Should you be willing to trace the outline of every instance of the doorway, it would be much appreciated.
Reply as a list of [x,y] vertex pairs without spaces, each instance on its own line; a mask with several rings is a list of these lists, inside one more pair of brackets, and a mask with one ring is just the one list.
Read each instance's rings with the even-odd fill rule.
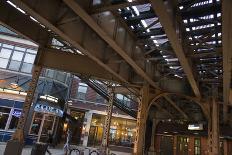
[[188,146],[189,138],[188,137],[184,137],[180,136],[178,137],[177,138],[177,154],[180,155],[188,155]]
[[171,136],[163,136],[161,137],[160,148],[160,152],[161,150],[160,155],[173,155],[173,137]]

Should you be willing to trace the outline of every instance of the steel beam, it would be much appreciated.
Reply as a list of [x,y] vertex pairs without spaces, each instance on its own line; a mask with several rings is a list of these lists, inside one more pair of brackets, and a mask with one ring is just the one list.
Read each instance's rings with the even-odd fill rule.
[[[12,2],[25,11],[26,11],[27,15],[31,15],[34,18],[40,23],[44,25],[50,30],[51,30],[55,33],[62,39],[71,44],[74,48],[78,49],[87,56],[94,61],[100,66],[118,78],[121,82],[128,83],[128,80],[123,77],[119,75],[122,71],[116,71],[115,67],[107,66],[99,56],[100,54],[96,55],[96,53],[100,51],[102,52],[102,49],[98,49],[101,47],[97,47],[94,48],[93,44],[96,46],[98,45],[101,46],[102,41],[101,43],[97,38],[94,39],[90,37],[94,37],[95,36],[89,34],[93,33],[91,31],[88,33],[84,33],[84,37],[83,35],[83,31],[81,35],[75,35],[74,31],[70,32],[70,27],[64,27],[67,25],[62,25],[62,27],[56,27],[49,18],[49,13],[56,9],[52,9],[51,7],[51,11],[46,13],[42,12],[43,13],[39,14],[39,11],[44,11],[43,6],[39,5],[35,9],[31,9],[30,5],[32,5],[30,2],[26,1],[12,0]],[[72,24],[76,25],[82,28],[87,26],[82,23],[77,24],[71,23]],[[50,5],[50,6],[54,6],[53,5],[51,5],[52,2],[56,3],[57,2],[58,3],[58,1],[45,1],[50,3]],[[127,73],[130,71],[126,70],[128,71],[123,71],[123,73]],[[121,69],[127,69],[127,67],[125,67]],[[54,4],[56,7],[58,4]],[[25,27],[28,25],[24,25]],[[20,12],[16,13],[19,14]],[[82,38],[79,37],[81,36]]]
[[163,1],[161,0],[150,0],[153,8],[159,18],[159,20],[164,29],[169,40],[181,65],[185,73],[192,88],[195,95],[195,96],[200,97],[201,97],[200,91],[199,89],[196,81],[193,74],[192,69],[185,55],[184,50],[183,43],[180,41],[184,39],[185,38],[178,38],[181,36],[176,33],[177,31],[178,33],[178,27],[174,27],[175,23],[174,24],[175,19],[172,19],[168,12],[168,11]]
[[223,99],[224,103],[223,108],[223,119],[225,124],[228,120],[228,113],[229,95],[231,83],[231,72],[232,66],[231,68],[232,62],[232,43],[231,45],[232,39],[232,29],[231,31],[232,23],[232,9],[231,11],[232,1],[230,0],[223,0],[222,3],[222,39],[223,57]]
[[143,1],[136,0],[138,1],[126,2],[125,2],[117,4],[101,5],[93,6],[91,10],[91,13],[100,13],[106,11],[111,11],[120,9],[132,6],[145,4],[149,2]]
[[81,18],[105,41],[124,59],[125,59],[128,64],[142,77],[152,86],[156,88],[158,88],[158,87],[154,81],[145,73],[143,69],[142,70],[131,57],[114,41],[114,39],[109,36],[94,20],[85,10],[83,10],[81,6],[73,0],[64,0],[65,3]]
[[[111,80],[120,82],[120,80],[116,78],[102,67],[100,66],[95,62],[91,59],[86,56],[78,54],[74,54],[69,52],[65,52],[57,49],[48,48],[44,48],[43,51],[44,51],[40,56],[38,60],[38,64],[44,67],[69,72],[75,74],[79,74],[96,77],[98,78]],[[66,60],[68,61],[63,61]]]

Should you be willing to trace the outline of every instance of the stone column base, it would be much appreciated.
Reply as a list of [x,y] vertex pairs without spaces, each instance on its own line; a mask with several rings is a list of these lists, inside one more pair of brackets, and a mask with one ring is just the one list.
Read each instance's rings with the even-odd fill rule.
[[7,143],[4,153],[4,155],[21,155],[22,153],[23,146],[23,142],[22,142],[15,140],[9,140]]
[[154,151],[148,151],[148,155],[156,155],[156,152]]

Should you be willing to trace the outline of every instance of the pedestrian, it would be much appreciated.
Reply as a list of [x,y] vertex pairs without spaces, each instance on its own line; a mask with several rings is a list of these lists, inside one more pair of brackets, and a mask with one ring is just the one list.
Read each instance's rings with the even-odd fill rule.
[[49,149],[48,150],[49,146],[51,146],[52,145],[53,137],[52,131],[50,130],[49,129],[47,136],[47,142],[46,140],[47,144],[47,148],[46,153],[47,151],[49,155],[51,155],[51,153]]

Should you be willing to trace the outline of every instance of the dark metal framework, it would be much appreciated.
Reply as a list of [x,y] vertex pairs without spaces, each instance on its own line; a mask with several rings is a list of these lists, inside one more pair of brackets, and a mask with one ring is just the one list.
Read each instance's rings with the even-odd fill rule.
[[[140,88],[142,84],[146,81],[157,90],[162,90],[158,83],[164,78],[173,78],[181,80],[187,79],[189,82],[196,97],[206,99],[211,93],[212,85],[217,86],[219,91],[218,95],[218,99],[221,103],[227,98],[230,90],[230,85],[231,75],[223,75],[226,66],[231,66],[230,61],[223,65],[225,58],[221,54],[225,51],[230,52],[228,47],[223,44],[222,40],[223,34],[229,30],[225,28],[225,32],[222,31],[223,12],[228,10],[222,8],[222,0],[167,0],[163,1],[149,0],[127,0],[79,1],[68,0],[60,1],[44,1],[37,5],[31,1],[25,0],[21,1],[17,0],[12,0],[7,2],[19,10],[18,15],[1,16],[0,20],[1,22],[41,45],[46,47],[40,56],[39,64],[45,66],[54,68],[58,66],[64,70],[69,68],[64,65],[69,62],[64,62],[63,66],[49,64],[47,57],[56,56],[57,59],[63,57],[71,61],[71,56],[76,59],[84,60],[90,65],[95,65],[105,71],[99,72],[89,68],[88,74],[94,74],[99,78],[123,82],[125,85]],[[188,110],[194,109],[200,112],[200,108],[186,106],[180,99],[170,98],[161,99],[164,104],[160,107],[169,110],[169,113],[180,113],[186,120]],[[119,30],[127,31],[126,36],[130,36],[132,41],[131,46],[141,49],[137,56],[136,49],[132,49],[128,53],[126,45],[124,50],[120,44],[124,44],[119,35]],[[36,33],[22,29],[22,23],[17,23],[17,19],[22,20],[33,29]],[[101,19],[105,17],[108,18],[108,14],[114,16],[115,22],[114,27],[107,29],[107,25],[112,26],[108,20]],[[70,66],[68,71],[86,73],[86,70],[70,69],[75,67],[68,64]],[[2,13],[7,10],[2,4]],[[96,49],[90,47],[97,44]],[[129,44],[127,37],[125,37],[125,41]],[[224,113],[229,112],[224,107]],[[12,16],[11,20],[6,19]],[[172,107],[171,110],[165,107]],[[228,103],[224,103],[226,108]],[[109,30],[109,33],[103,33]],[[51,40],[47,42],[44,40]]]

